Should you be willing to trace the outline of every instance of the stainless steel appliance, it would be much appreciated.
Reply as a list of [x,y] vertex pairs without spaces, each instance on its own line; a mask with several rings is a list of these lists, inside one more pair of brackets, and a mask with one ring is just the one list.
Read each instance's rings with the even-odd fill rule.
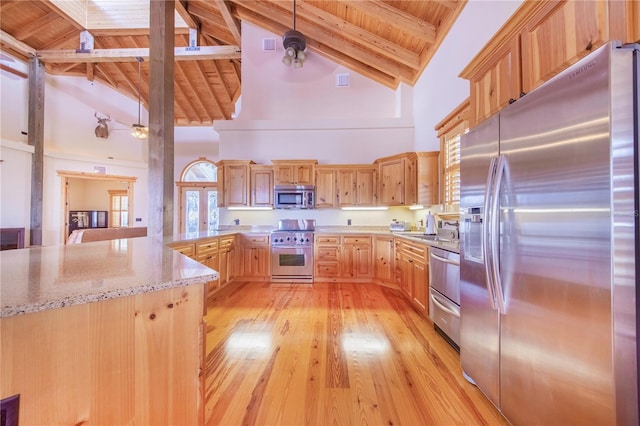
[[459,279],[459,254],[446,250],[432,246],[430,249],[430,262],[429,267],[430,281],[429,314],[430,318],[433,322],[436,329],[457,349],[459,349],[460,337],[460,302]]
[[478,386],[512,424],[601,424],[638,425],[638,409],[637,332],[639,218],[638,181],[638,102],[638,45],[622,47],[608,43],[471,131],[461,139],[461,289],[461,362],[464,374]]
[[396,231],[410,231],[411,229],[411,223],[406,221],[398,221],[394,219],[390,224],[389,229],[389,230],[393,232]]
[[312,185],[274,185],[274,204],[276,209],[311,209],[315,208],[315,187]]
[[313,283],[314,238],[315,220],[304,220],[286,219],[279,221],[278,230],[272,231],[271,236],[271,282]]

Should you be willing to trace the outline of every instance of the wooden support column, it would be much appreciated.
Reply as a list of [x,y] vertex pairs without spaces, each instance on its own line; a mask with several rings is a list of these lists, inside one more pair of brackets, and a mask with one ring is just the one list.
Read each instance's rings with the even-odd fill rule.
[[150,52],[149,108],[148,191],[148,208],[149,214],[148,235],[154,237],[168,236],[173,234],[174,192],[174,69],[174,30],[175,0],[158,0],[150,2]]
[[31,187],[30,243],[30,245],[42,245],[43,192],[44,132],[44,97],[45,75],[44,65],[39,59],[32,57],[29,62],[28,125],[28,144],[34,147],[34,152],[32,160]]

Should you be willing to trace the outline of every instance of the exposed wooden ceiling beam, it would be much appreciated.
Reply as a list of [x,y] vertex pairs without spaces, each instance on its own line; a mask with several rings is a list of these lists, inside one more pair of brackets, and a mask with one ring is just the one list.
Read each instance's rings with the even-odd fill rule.
[[[198,92],[189,82],[189,78],[185,74],[185,73],[178,63],[176,67],[176,77],[175,82],[176,86],[180,91],[181,93],[186,94],[192,92]],[[200,97],[196,96],[186,96],[186,95],[182,98],[186,101],[196,118],[189,117],[185,112],[185,116],[191,121],[200,121],[201,119],[198,113],[198,108],[194,105],[193,100],[198,101],[201,109],[206,112],[206,108],[201,101]],[[189,90],[185,89],[180,82],[181,80],[186,82],[187,85],[189,85]]]
[[[149,48],[123,48],[121,49],[99,49],[93,50],[87,53],[78,53],[74,50],[45,50],[36,51],[35,54],[41,61],[46,62],[64,63],[73,62],[136,62],[136,57],[149,58]],[[192,60],[204,60],[237,59],[241,58],[239,46],[201,46],[198,51],[187,51],[182,47],[175,47],[175,61]]]
[[[321,44],[331,49],[337,54],[346,57],[339,62],[349,61],[349,57],[391,76],[400,75],[404,78],[411,79],[414,73],[411,69],[387,58],[362,49],[353,43],[325,30],[311,22],[305,21],[303,25],[297,25],[299,30],[303,26],[302,31],[307,39],[307,46],[312,47],[314,40],[318,42],[317,46]],[[288,16],[283,12],[277,10],[273,7],[258,1],[242,2],[235,0],[237,6],[236,11],[241,18],[277,34],[284,32],[290,28],[281,23],[289,21]],[[353,69],[361,68],[361,66]]]
[[0,63],[0,69],[25,79],[28,78],[28,74],[25,73],[21,71],[15,69],[2,63]]
[[420,68],[420,64],[419,55],[403,47],[391,42],[356,25],[352,24],[306,2],[301,2],[298,6],[296,14],[312,22],[322,22],[326,25],[335,30],[335,32],[357,44],[363,45],[370,48],[383,55],[396,60],[414,69]]
[[86,67],[87,79],[89,81],[94,81],[95,64],[93,63],[86,63]]
[[184,0],[175,0],[175,6],[176,10],[185,22],[189,28],[197,29],[200,26],[199,23],[188,11]]
[[434,43],[436,36],[436,30],[435,25],[421,20],[394,7],[380,0],[358,1],[360,0],[346,0],[341,2],[366,14],[377,18],[412,35],[422,39],[429,43]]
[[75,40],[77,46],[79,46],[80,39],[78,30],[74,28],[50,41],[44,46],[41,47],[42,50],[47,50],[54,49],[58,48],[71,40]]
[[[102,37],[111,36],[115,37],[124,36],[149,36],[150,32],[150,28],[132,28],[130,29],[92,29],[91,34],[95,37]],[[175,35],[182,34],[189,34],[189,28],[185,27],[181,28],[176,27],[175,30]]]
[[14,37],[19,40],[23,40],[40,31],[45,27],[52,24],[60,18],[55,12],[51,12],[22,26],[16,31],[13,34]]
[[[207,80],[205,72],[202,69],[201,64],[195,63],[194,65],[196,70],[203,81],[204,82],[210,97],[213,99],[221,115],[226,119],[231,119],[225,112],[218,97],[213,89],[211,84]],[[221,75],[219,74],[218,78],[221,80]]]
[[36,50],[30,46],[18,40],[9,34],[4,31],[0,30],[0,42],[10,48],[22,54],[27,56],[31,56],[35,55]]
[[231,10],[230,3],[224,0],[214,0],[214,1],[227,25],[237,44],[241,46],[241,28],[240,23],[232,14]]
[[110,73],[104,71],[103,69],[103,65],[101,64],[95,64],[95,70],[94,75],[105,80],[109,85],[115,89],[116,87],[117,89],[117,84],[110,74]]
[[61,0],[41,0],[40,3],[46,6],[50,10],[58,15],[59,19],[60,18],[77,29],[82,30],[86,29],[85,26],[76,21],[75,19],[68,15],[66,11],[61,8],[58,4]]
[[10,9],[14,7],[19,5],[20,2],[17,0],[2,0],[0,3],[0,13],[5,13]]
[[443,6],[453,10],[455,10],[458,5],[458,2],[455,0],[437,0],[437,3],[443,5]]

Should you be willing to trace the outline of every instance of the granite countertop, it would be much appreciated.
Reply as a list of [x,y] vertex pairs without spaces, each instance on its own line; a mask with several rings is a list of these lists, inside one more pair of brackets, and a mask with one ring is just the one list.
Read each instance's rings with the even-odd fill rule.
[[217,272],[165,246],[163,242],[150,237],[134,238],[56,246],[31,247],[27,249],[0,251],[0,318],[127,296],[177,287],[205,283],[219,278]]

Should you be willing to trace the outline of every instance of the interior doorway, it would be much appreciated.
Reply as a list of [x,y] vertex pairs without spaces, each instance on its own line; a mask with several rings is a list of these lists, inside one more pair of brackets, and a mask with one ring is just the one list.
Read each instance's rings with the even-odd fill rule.
[[[102,217],[102,212],[106,212],[106,227],[112,227],[114,223],[111,219],[113,196],[112,198],[110,190],[127,198],[125,203],[119,202],[117,214],[121,217],[133,218],[134,184],[138,177],[123,176],[91,173],[68,171],[56,171],[62,180],[63,222],[62,230],[63,234],[62,241],[67,242],[70,233],[77,224],[71,221],[70,215],[71,211],[78,212],[79,217],[91,219],[92,213],[85,214],[84,212],[98,212],[95,217]],[[105,222],[99,221],[101,225]]]

